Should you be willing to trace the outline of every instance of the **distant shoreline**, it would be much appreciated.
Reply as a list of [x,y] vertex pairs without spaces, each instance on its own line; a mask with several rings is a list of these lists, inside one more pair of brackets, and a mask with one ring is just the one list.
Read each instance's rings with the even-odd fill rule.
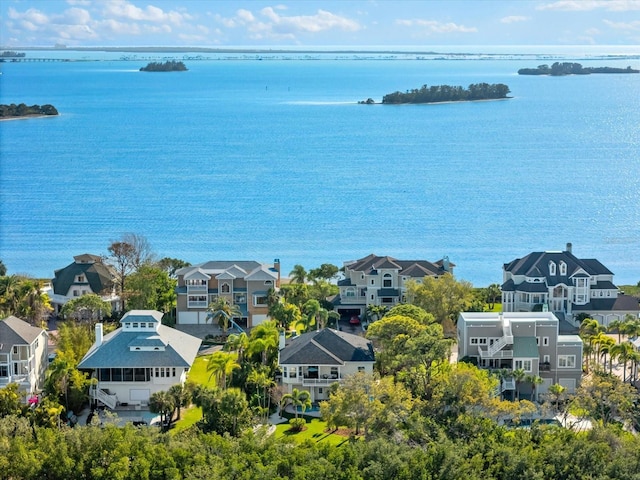
[[56,117],[60,115],[33,114],[29,114],[31,115],[13,116],[0,117],[0,122],[4,121],[19,120],[24,120],[36,118],[51,117]]

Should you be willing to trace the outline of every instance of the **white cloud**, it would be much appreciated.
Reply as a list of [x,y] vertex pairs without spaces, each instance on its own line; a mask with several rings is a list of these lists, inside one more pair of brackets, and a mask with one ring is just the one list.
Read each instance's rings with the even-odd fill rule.
[[190,19],[190,15],[176,11],[170,11],[166,12],[160,8],[150,5],[143,9],[125,0],[109,0],[104,4],[103,15],[107,18],[121,18],[134,21],[144,21],[161,23],[162,22],[167,22],[178,25]]
[[508,24],[526,21],[530,19],[529,17],[523,16],[514,15],[510,16],[507,16],[500,19],[500,22],[503,23]]
[[602,21],[610,27],[616,30],[629,31],[640,31],[640,20],[633,21],[629,22],[614,22],[606,19]]
[[66,3],[72,6],[80,5],[81,6],[88,6],[91,4],[90,0],[66,0]]
[[423,29],[430,33],[473,33],[478,31],[476,27],[468,27],[450,22],[444,23],[433,20],[413,19],[398,19],[395,23],[400,26],[411,27],[418,27]]
[[590,11],[600,9],[610,11],[631,11],[640,10],[640,0],[559,0],[554,2],[540,5],[535,8],[539,10],[580,11]]

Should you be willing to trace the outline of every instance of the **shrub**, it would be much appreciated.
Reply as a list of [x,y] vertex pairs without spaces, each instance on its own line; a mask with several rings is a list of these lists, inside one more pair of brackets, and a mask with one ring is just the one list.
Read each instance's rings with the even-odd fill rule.
[[290,428],[291,431],[298,432],[302,431],[302,430],[306,424],[306,420],[303,418],[293,418],[289,420]]

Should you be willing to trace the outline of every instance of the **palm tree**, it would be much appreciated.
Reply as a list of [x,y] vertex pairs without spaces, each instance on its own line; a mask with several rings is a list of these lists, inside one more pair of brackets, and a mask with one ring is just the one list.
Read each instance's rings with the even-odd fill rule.
[[235,317],[240,317],[242,313],[238,305],[230,304],[227,299],[223,297],[219,297],[216,301],[210,303],[207,309],[208,313],[206,317],[207,322],[211,319],[212,321],[216,321],[225,334],[229,326],[230,320]]
[[638,365],[640,362],[640,352],[634,349],[629,355],[629,359],[631,366],[630,383],[635,384],[637,380],[638,369]]
[[190,390],[184,385],[180,384],[176,384],[169,388],[168,393],[172,398],[175,406],[177,410],[177,420],[180,420],[181,416],[181,407],[187,407],[191,401],[192,396]]
[[171,417],[175,408],[174,398],[166,391],[160,391],[152,394],[149,399],[149,410],[153,413],[159,413],[162,427],[163,430],[166,430],[171,421]]
[[588,374],[589,368],[589,361],[590,355],[594,352],[592,339],[599,333],[606,331],[605,327],[599,324],[598,320],[591,318],[585,318],[582,322],[579,331],[580,336],[582,337],[585,343],[585,347],[583,351],[585,358],[585,369]]
[[554,398],[555,402],[555,407],[556,411],[558,411],[559,403],[560,399],[562,396],[566,389],[565,387],[559,384],[553,384],[549,386],[548,391]]
[[239,369],[240,365],[233,354],[219,351],[214,353],[209,357],[209,361],[206,370],[211,372],[211,376],[215,376],[218,388],[227,389],[227,378],[232,374],[234,370]]
[[540,376],[536,375],[529,375],[526,377],[526,381],[530,382],[532,385],[532,396],[531,400],[533,401],[537,401],[537,386],[542,384],[545,382],[544,381]]
[[594,359],[598,365],[599,363],[603,347],[609,347],[615,344],[615,340],[603,332],[599,332],[599,333],[591,338],[591,342],[593,346],[594,350]]
[[281,409],[285,409],[287,404],[291,404],[294,408],[294,412],[296,420],[298,417],[298,407],[300,407],[301,413],[305,412],[307,408],[311,408],[312,405],[311,400],[311,396],[309,392],[305,390],[301,391],[296,388],[294,388],[291,393],[283,395],[281,402]]
[[270,377],[265,369],[253,369],[247,378],[247,383],[254,384],[256,387],[256,392],[257,394],[261,388],[263,393],[258,395],[259,401],[259,407],[264,414],[266,420],[270,407],[271,396],[269,393],[269,389],[275,386],[275,381]]
[[617,332],[618,336],[618,343],[621,343],[621,334],[623,333],[624,327],[624,322],[619,319],[618,319],[609,323],[607,330],[609,332],[613,332],[613,331]]
[[618,359],[619,361],[623,362],[623,382],[626,381],[626,375],[627,363],[634,351],[633,346],[630,342],[622,342],[624,343],[617,344],[611,348],[611,356]]
[[527,376],[523,368],[519,368],[514,370],[513,369],[512,375],[516,383],[516,399],[519,400],[519,386],[520,384],[526,377]]
[[489,310],[493,310],[497,298],[501,296],[501,289],[499,284],[495,283],[489,285],[485,290],[486,301],[489,305]]
[[247,350],[248,355],[260,354],[262,364],[266,366],[270,355],[274,356],[277,352],[279,341],[279,337],[280,333],[275,321],[266,321],[252,329],[249,339],[249,344]]
[[245,332],[241,332],[240,334],[233,334],[229,335],[225,344],[222,350],[228,351],[232,351],[237,352],[237,362],[242,364],[244,353],[248,347],[249,343],[249,338]]
[[315,299],[309,299],[304,305],[302,310],[304,314],[303,317],[303,322],[305,326],[305,331],[308,331],[311,325],[312,321],[317,321],[317,316],[321,308],[319,301]]
[[640,336],[640,319],[637,318],[631,315],[626,315],[625,320],[623,324],[623,331],[627,336],[628,338],[632,338]]
[[291,283],[296,283],[301,284],[305,283],[307,277],[307,273],[302,265],[296,264],[293,269],[289,274]]

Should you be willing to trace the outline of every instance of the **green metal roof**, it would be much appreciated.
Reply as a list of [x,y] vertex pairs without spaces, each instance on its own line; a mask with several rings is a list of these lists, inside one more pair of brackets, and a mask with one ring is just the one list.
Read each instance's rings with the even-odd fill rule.
[[513,348],[513,352],[514,358],[539,358],[539,354],[537,342],[535,337],[517,337],[517,335],[514,339]]

